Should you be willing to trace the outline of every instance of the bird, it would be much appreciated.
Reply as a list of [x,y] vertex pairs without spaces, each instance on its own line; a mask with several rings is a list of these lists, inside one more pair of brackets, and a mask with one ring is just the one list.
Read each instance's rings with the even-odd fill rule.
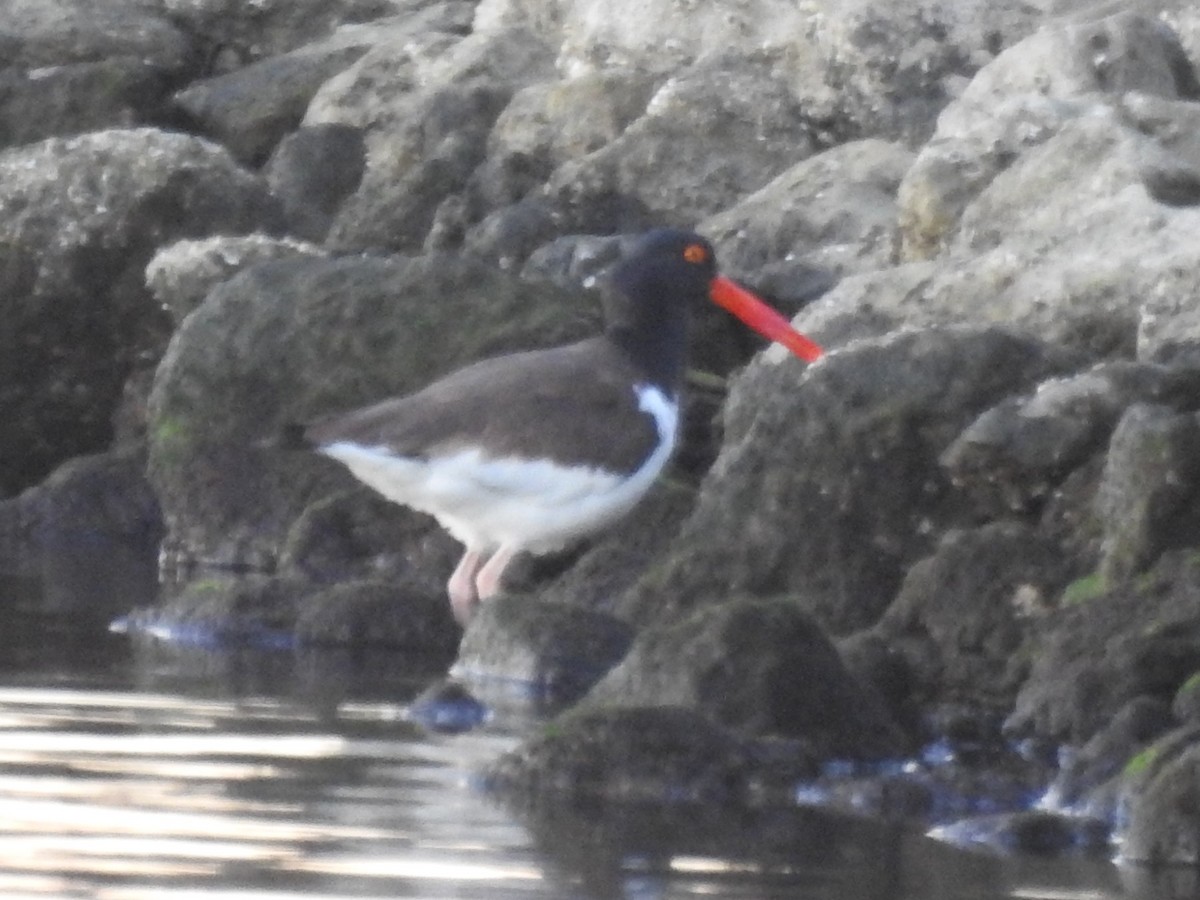
[[606,324],[602,333],[574,343],[484,359],[453,372],[412,393],[313,421],[302,430],[306,446],[344,465],[359,480],[389,500],[432,515],[465,549],[446,586],[452,613],[464,628],[480,603],[500,593],[506,566],[523,550],[539,555],[560,550],[616,522],[635,507],[667,464],[677,443],[689,321],[694,307],[711,300],[809,363],[818,360],[823,349],[751,292],[719,273],[712,243],[688,230],[661,228],[644,233],[610,272],[605,299]]

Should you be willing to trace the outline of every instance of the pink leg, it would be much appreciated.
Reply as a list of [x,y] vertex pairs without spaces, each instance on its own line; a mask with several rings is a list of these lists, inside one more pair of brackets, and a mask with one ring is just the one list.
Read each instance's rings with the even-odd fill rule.
[[501,592],[501,580],[504,571],[517,552],[517,548],[509,545],[502,545],[480,569],[475,577],[475,584],[478,600],[486,600]]
[[485,561],[484,555],[479,550],[467,549],[448,582],[447,589],[453,614],[458,623],[465,627],[480,599],[476,587],[476,578]]

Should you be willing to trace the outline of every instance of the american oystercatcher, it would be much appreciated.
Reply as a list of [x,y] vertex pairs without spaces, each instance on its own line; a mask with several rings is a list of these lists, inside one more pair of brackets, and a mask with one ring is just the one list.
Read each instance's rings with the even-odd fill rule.
[[307,444],[345,465],[358,479],[392,501],[429,513],[466,549],[447,586],[456,619],[465,625],[478,602],[498,593],[505,568],[520,550],[542,553],[557,550],[614,522],[633,508],[665,466],[675,446],[689,321],[692,307],[705,298],[717,303],[772,340],[781,342],[806,361],[815,361],[823,351],[761,300],[718,273],[712,246],[702,237],[686,231],[664,229],[648,232],[612,271],[605,333],[570,345],[485,359],[448,375],[418,392],[314,423],[304,431]]

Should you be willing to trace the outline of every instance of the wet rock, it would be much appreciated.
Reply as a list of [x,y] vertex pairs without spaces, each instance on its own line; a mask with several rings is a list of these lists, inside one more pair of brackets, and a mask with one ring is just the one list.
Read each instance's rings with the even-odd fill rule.
[[289,529],[280,556],[280,569],[322,583],[333,583],[354,579],[403,579],[408,588],[424,595],[439,596],[445,606],[445,582],[461,554],[461,547],[435,524],[431,517],[390,502],[371,490],[359,486],[327,496],[308,505]]
[[799,260],[814,268],[840,273],[881,268],[889,264],[894,251],[897,188],[914,155],[901,145],[872,139],[844,144],[817,154],[793,166],[749,196],[703,222],[699,229],[714,242],[725,270],[740,277],[762,279],[764,267]]
[[1007,854],[1059,857],[1064,855],[1075,854],[1107,858],[1111,851],[1111,832],[1108,823],[1098,818],[1072,816],[1046,811],[1026,811],[966,819],[933,829],[930,833],[935,838],[964,847],[984,847]]
[[488,766],[484,773],[489,788],[507,797],[528,803],[553,796],[560,802],[599,797],[620,801],[687,802],[703,801],[730,804],[746,796],[752,760],[750,745],[693,710],[658,706],[573,712],[559,717],[544,731]]
[[257,233],[238,237],[220,236],[174,242],[160,249],[148,263],[145,273],[146,284],[157,302],[168,311],[176,327],[193,310],[200,305],[211,289],[243,269],[260,262],[281,259],[323,257],[327,254],[317,246],[299,241]]
[[1200,648],[1193,638],[1200,626],[1200,568],[1190,551],[1169,551],[1143,576],[1126,585],[1109,586],[1097,575],[1078,580],[1065,589],[1060,608],[1045,617],[1031,651],[1033,662],[1029,676],[1020,690],[1005,728],[1013,735],[1035,734],[1081,745],[1098,732],[1132,699],[1145,696],[1169,702],[1184,681],[1200,667]]
[[1200,478],[1200,423],[1195,414],[1179,414],[1162,405],[1136,404],[1125,411],[1112,436],[1097,499],[1097,514],[1104,527],[1099,574],[1109,583],[1120,583],[1141,571],[1167,548],[1193,546],[1200,538],[1200,524],[1194,502]]
[[286,231],[306,240],[320,242],[324,240],[341,204],[359,185],[365,166],[365,150],[361,130],[350,126],[332,124],[310,126],[295,130],[281,141],[265,167],[264,172],[272,192],[281,202]]
[[482,356],[561,343],[590,331],[591,299],[546,285],[530,286],[471,260],[449,256],[408,259],[291,260],[260,264],[222,284],[181,324],[159,368],[150,402],[150,472],[168,524],[167,560],[273,567],[288,528],[305,507],[354,483],[340,466],[307,453],[287,453],[261,446],[285,425],[416,389],[443,373]]
[[759,356],[734,384],[725,411],[726,442],[701,491],[697,506],[662,560],[623,600],[619,608],[633,618],[651,619],[733,596],[789,595],[835,635],[872,624],[891,601],[909,565],[930,552],[939,533],[966,513],[936,458],[971,419],[1005,395],[1042,379],[1062,364],[1063,356],[1039,342],[996,329],[968,328],[896,333],[882,340],[858,342],[806,369],[769,351]]
[[1079,810],[1112,821],[1116,812],[1113,791],[1107,788],[1108,783],[1117,778],[1135,755],[1174,726],[1175,722],[1171,708],[1164,699],[1151,697],[1136,697],[1117,712],[1109,722],[1086,743],[1068,756],[1046,795],[1045,804],[1052,808]]
[[1028,642],[1068,581],[1079,574],[1079,564],[1030,526],[1014,521],[998,521],[973,529],[945,532],[933,554],[910,567],[895,599],[873,631],[905,658],[911,678],[911,689],[923,696],[923,706],[931,701],[970,697],[972,703],[1006,710],[1025,676],[1028,664]]
[[71,460],[59,467],[42,483],[0,503],[0,571],[36,577],[41,585],[42,612],[106,620],[127,610],[132,603],[150,601],[157,593],[157,547],[164,531],[158,503],[144,475],[144,453],[124,450]]
[[431,588],[418,572],[407,578],[347,580],[318,590],[307,591],[296,617],[294,632],[298,642],[307,645],[337,645],[361,648],[384,646],[404,651],[409,656],[435,659],[444,665],[452,658],[459,641],[460,631],[450,612],[443,590]]
[[465,686],[450,680],[443,680],[424,690],[410,705],[408,710],[409,718],[432,731],[453,734],[467,732],[487,722],[491,714],[490,709],[474,697]]
[[452,673],[473,683],[506,682],[521,688],[527,694],[555,705],[575,701],[625,655],[633,635],[628,625],[605,614],[559,604],[542,602],[526,596],[503,595],[480,605],[465,632]]
[[224,151],[200,139],[147,129],[100,132],[67,140],[53,139],[0,154],[0,305],[10,341],[0,362],[0,414],[11,424],[0,438],[0,496],[36,482],[58,461],[105,447],[112,436],[111,417],[131,369],[155,360],[166,342],[168,322],[143,285],[141,273],[156,247],[173,240],[223,231],[269,230],[277,212],[260,180],[239,169]]
[[801,738],[821,757],[873,758],[899,754],[905,740],[872,690],[849,676],[831,643],[814,623],[792,603],[782,599],[733,601],[698,611],[680,621],[640,631],[627,657],[588,694],[584,706],[616,707],[660,705],[697,708],[716,721],[740,732]]
[[1127,820],[1121,831],[1121,858],[1126,861],[1159,865],[1194,865],[1200,861],[1200,823],[1195,814],[1200,801],[1200,746],[1195,728],[1170,734],[1130,761],[1126,771],[1127,788],[1125,797]]

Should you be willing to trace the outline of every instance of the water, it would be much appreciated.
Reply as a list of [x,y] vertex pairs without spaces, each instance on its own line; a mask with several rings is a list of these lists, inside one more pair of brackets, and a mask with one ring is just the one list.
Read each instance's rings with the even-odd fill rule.
[[201,652],[133,642],[104,630],[105,616],[42,617],[17,611],[29,598],[9,583],[0,585],[5,616],[0,647],[0,897],[108,900],[341,900],[345,898],[479,898],[483,900],[732,898],[736,900],[1103,900],[1195,897],[1196,878],[1182,871],[1154,876],[1094,861],[997,858],[944,846],[911,829],[804,808],[767,811],[573,807],[514,812],[480,791],[475,773],[537,724],[527,708],[505,708],[483,729],[457,736],[430,734],[407,720],[406,705],[436,674],[424,661],[320,652],[258,654]]

